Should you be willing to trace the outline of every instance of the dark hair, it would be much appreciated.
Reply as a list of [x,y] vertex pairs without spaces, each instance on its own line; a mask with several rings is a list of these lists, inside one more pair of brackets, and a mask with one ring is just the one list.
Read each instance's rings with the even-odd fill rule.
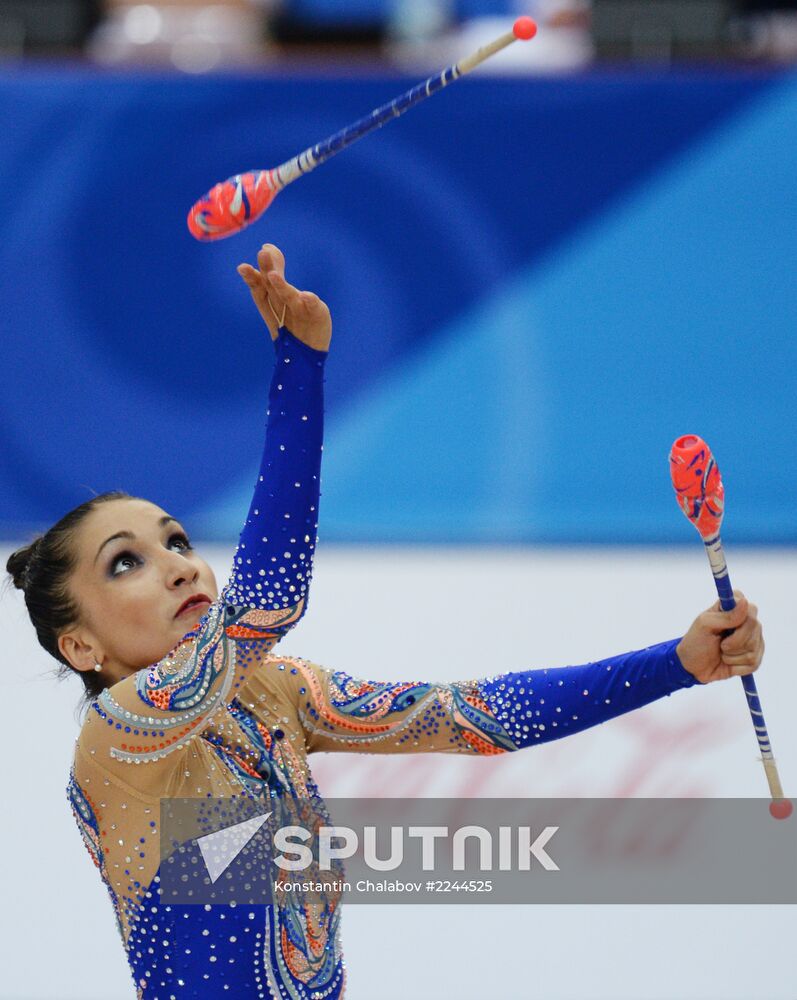
[[40,645],[63,666],[58,672],[59,678],[77,672],[85,687],[83,706],[87,706],[107,686],[100,673],[92,670],[79,672],[63,657],[58,648],[59,635],[79,620],[79,608],[68,588],[68,582],[77,562],[74,540],[75,531],[91,511],[101,504],[115,500],[140,499],[121,491],[111,491],[93,497],[71,510],[43,534],[34,539],[31,543],[13,552],[7,560],[6,568],[16,588],[22,590],[30,619],[35,628]]

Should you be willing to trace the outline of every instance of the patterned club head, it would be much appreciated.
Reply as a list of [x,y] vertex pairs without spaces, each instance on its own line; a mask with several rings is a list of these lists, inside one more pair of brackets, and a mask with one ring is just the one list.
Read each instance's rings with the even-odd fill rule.
[[271,171],[256,171],[234,176],[218,184],[192,207],[188,215],[188,228],[195,238],[202,241],[218,240],[235,234],[256,220],[268,207],[278,192],[271,184]]
[[701,438],[695,435],[685,435],[675,440],[670,453],[670,468],[672,481],[680,507],[705,540],[719,533],[724,510],[724,489],[718,467],[708,446]]

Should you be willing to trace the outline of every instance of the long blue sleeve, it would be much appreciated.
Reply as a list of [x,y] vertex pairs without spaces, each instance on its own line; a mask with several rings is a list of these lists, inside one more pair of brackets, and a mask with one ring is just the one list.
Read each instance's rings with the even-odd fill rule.
[[305,610],[317,533],[320,471],[323,435],[323,381],[326,353],[308,347],[282,327],[275,343],[276,361],[271,383],[264,449],[249,511],[241,533],[225,595],[228,604],[271,610],[287,609],[303,601],[301,613]]
[[423,680],[381,681],[362,679],[297,658],[281,657],[276,672],[287,689],[286,697],[297,705],[308,752],[329,751],[380,753],[461,752],[484,755],[515,751],[579,732],[699,682],[681,664],[676,652],[677,639],[582,666],[505,673],[482,679],[435,683]]
[[563,737],[588,728],[650,703],[677,690],[698,684],[697,679],[683,667],[676,653],[679,638],[637,651],[633,651],[585,665],[507,673],[476,682],[481,696],[493,716],[517,749]]

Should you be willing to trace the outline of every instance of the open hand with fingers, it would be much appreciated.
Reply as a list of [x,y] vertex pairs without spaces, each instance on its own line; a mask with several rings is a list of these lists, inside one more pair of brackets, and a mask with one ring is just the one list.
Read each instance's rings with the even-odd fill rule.
[[719,601],[697,617],[675,650],[684,668],[703,684],[733,676],[744,676],[757,670],[762,660],[764,649],[764,643],[761,625],[757,618],[757,607],[749,602],[740,591],[733,591],[737,606],[729,611],[721,611]]
[[276,340],[279,328],[284,325],[296,338],[315,350],[328,351],[331,338],[331,316],[327,305],[313,292],[300,290],[287,282],[284,275],[286,258],[274,244],[264,244],[258,254],[256,268],[247,263],[240,264],[237,270],[249,288],[254,302],[269,330],[272,340]]

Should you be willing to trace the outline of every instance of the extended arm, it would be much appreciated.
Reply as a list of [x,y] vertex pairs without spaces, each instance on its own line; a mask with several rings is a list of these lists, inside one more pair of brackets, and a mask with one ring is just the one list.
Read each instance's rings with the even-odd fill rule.
[[323,426],[323,368],[332,330],[328,308],[311,292],[300,292],[284,280],[284,255],[273,245],[264,245],[258,256],[259,269],[243,264],[239,268],[275,344],[276,359],[269,395],[268,422],[262,459],[249,510],[233,562],[233,568],[224,595],[227,604],[273,611],[290,611],[287,621],[294,625],[305,609],[316,539]]
[[[734,673],[749,673],[758,668],[764,650],[756,610],[742,598],[742,611],[723,613],[713,609],[699,616],[684,637],[580,666],[506,673],[481,679],[442,684],[419,681],[392,682],[363,680],[298,659],[269,657],[269,674],[282,689],[285,702],[295,706],[297,726],[303,728],[307,751],[501,753],[547,742],[588,728],[648,704],[677,690]],[[733,635],[725,635],[731,627],[737,627]]]
[[508,673],[487,678],[443,684],[418,681],[393,682],[362,680],[299,659],[272,657],[275,672],[292,685],[292,698],[297,707],[297,722],[303,728],[308,751],[379,752],[460,752],[485,755],[501,753],[556,739],[611,719],[697,682],[678,661],[674,641],[586,665]]

